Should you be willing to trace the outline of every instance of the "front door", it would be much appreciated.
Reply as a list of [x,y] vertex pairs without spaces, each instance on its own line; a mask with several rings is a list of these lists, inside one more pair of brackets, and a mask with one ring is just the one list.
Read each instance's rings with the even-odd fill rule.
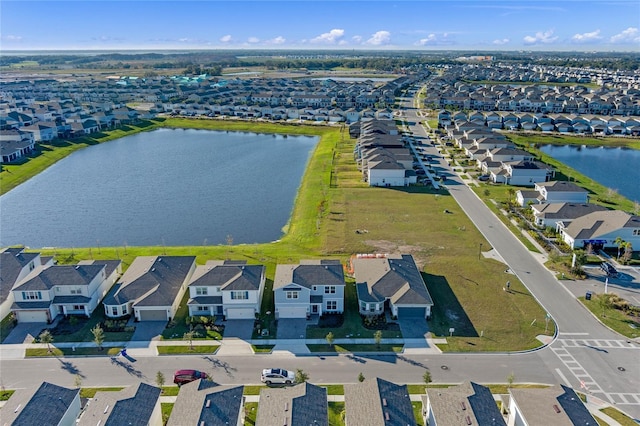
[[312,314],[317,314],[318,312],[318,305],[314,305],[316,304],[312,305]]

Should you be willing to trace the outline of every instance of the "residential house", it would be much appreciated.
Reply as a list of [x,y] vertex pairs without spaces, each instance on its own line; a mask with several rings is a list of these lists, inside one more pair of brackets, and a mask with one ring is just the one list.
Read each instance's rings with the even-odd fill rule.
[[546,182],[538,182],[534,185],[534,189],[539,192],[541,198],[540,198],[539,202],[544,203],[556,203],[560,202],[575,203],[579,203],[584,204],[588,202],[588,191],[572,182],[564,181],[550,181]]
[[244,422],[244,407],[243,386],[220,386],[211,381],[199,379],[193,382],[182,385],[176,399],[166,426],[202,425],[211,426],[242,426]]
[[112,318],[132,314],[137,321],[169,321],[174,317],[196,267],[195,256],[138,256],[132,263],[116,285],[103,302],[106,316]]
[[198,315],[224,316],[225,319],[253,319],[260,311],[261,302],[265,284],[265,267],[261,265],[247,265],[245,261],[228,261],[208,260],[206,264],[197,266],[188,285],[190,297],[188,303],[189,315],[193,316]]
[[531,207],[534,217],[535,224],[541,228],[550,227],[555,228],[558,221],[562,221],[566,225],[573,220],[577,218],[593,212],[609,210],[606,207],[594,204],[586,203],[546,203],[542,204],[532,204]]
[[358,426],[362,425],[373,426],[404,426],[416,424],[408,389],[406,385],[398,385],[380,378],[368,379],[361,383],[344,385],[345,413],[345,426]]
[[311,315],[322,315],[330,313],[342,313],[344,309],[344,272],[341,263],[337,260],[304,260],[297,264],[278,264],[276,268],[273,286],[275,309],[275,318],[306,318]]
[[591,247],[596,251],[605,248],[613,248],[618,246],[615,242],[617,236],[630,243],[637,249],[640,245],[640,216],[632,215],[623,211],[617,210],[607,210],[605,211],[597,211],[575,219],[566,225],[561,222],[558,225],[558,229],[561,235],[562,240],[573,249]]
[[359,310],[362,315],[382,315],[387,309],[392,316],[400,318],[430,318],[433,302],[422,276],[412,256],[408,255],[393,256],[389,255],[356,255],[351,261],[351,269],[355,276]]
[[431,426],[465,425],[490,426],[506,425],[505,421],[489,388],[473,382],[465,382],[459,385],[446,388],[437,388],[429,389],[426,395],[422,397],[422,410],[424,423]]
[[260,399],[258,412],[256,418],[256,425],[264,426],[303,425],[328,426],[328,401],[326,388],[317,386],[306,382],[292,387],[278,388],[268,388],[260,390]]
[[35,275],[30,276],[12,289],[14,302],[11,308],[18,322],[51,322],[57,315],[83,315],[89,317],[100,301],[105,296],[119,274],[121,266],[121,260],[84,262],[76,265],[55,265],[44,268]]
[[78,426],[92,426],[99,425],[110,426],[124,425],[163,426],[160,398],[161,389],[144,383],[139,383],[119,391],[99,391],[87,403],[76,424]]
[[46,382],[42,382],[39,386],[18,389],[3,406],[0,417],[3,425],[40,425],[63,426],[75,426],[77,418],[81,411],[80,388],[70,389]]
[[509,394],[508,417],[507,426],[545,426],[549,425],[560,426],[588,426],[597,425],[598,423],[572,388],[562,385],[557,385],[547,388],[509,388]]
[[[0,131],[4,134],[0,136],[0,163],[9,163],[17,161],[26,156],[35,150],[35,142],[31,134],[27,133],[29,137],[23,137],[24,134],[17,130],[8,130],[4,131]],[[18,137],[10,139],[9,133],[11,133]]]
[[495,183],[502,183],[519,186],[534,186],[535,183],[548,181],[554,172],[552,168],[543,163],[536,161],[522,160],[524,161],[503,162],[499,170],[491,171],[489,179]]

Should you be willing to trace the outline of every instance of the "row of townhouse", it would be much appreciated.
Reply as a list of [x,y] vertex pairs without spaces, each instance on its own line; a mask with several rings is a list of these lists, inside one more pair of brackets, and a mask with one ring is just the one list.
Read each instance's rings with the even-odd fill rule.
[[[556,385],[544,388],[508,388],[508,394],[493,395],[488,387],[469,381],[446,388],[426,388],[424,394],[410,395],[406,384],[400,385],[374,376],[359,383],[344,384],[344,421],[346,425],[371,425],[404,426],[421,423],[430,426],[461,424],[505,426],[524,425],[536,426],[559,425],[593,425],[598,424],[574,389],[563,385]],[[44,424],[56,426],[115,424],[139,424],[158,426],[163,424],[160,395],[162,389],[141,382],[118,391],[98,391],[92,399],[80,399],[80,389],[70,389],[44,381],[40,385],[17,390],[6,403],[3,409],[3,425]],[[166,424],[170,426],[201,425],[222,426],[245,425],[244,385],[218,385],[211,381],[199,379],[181,386]],[[304,425],[329,426],[329,400],[326,388],[306,382],[293,386],[261,389],[258,398],[255,424],[261,426]],[[417,398],[422,404],[421,412],[415,413],[412,402]]]
[[[224,261],[210,260],[204,265],[196,265],[194,256],[138,256],[123,275],[120,260],[105,260],[85,261],[75,265],[56,265],[51,258],[43,259],[36,253],[28,253],[20,248],[8,248],[0,253],[2,264],[0,271],[3,315],[13,311],[17,322],[51,322],[59,315],[91,315],[101,300],[107,317],[116,318],[131,315],[138,321],[169,321],[174,317],[186,292],[189,296],[187,306],[191,316],[216,316],[228,319],[255,319],[260,312],[265,284],[265,267],[261,265],[250,265],[243,261]],[[387,313],[395,317],[430,317],[433,301],[411,255],[379,255],[375,256],[355,256],[351,265],[357,283],[359,312],[364,315],[379,315]],[[275,318],[304,318],[344,312],[345,281],[342,263],[332,260],[304,260],[297,264],[277,265],[274,281]]]
[[563,133],[600,134],[627,135],[636,136],[640,135],[640,118],[634,117],[607,116],[587,114],[586,115],[553,113],[518,113],[498,111],[472,111],[468,112],[441,110],[438,114],[438,126],[446,128],[457,122],[463,122],[468,121],[485,126],[490,129],[521,130],[539,130],[545,132],[555,131]]

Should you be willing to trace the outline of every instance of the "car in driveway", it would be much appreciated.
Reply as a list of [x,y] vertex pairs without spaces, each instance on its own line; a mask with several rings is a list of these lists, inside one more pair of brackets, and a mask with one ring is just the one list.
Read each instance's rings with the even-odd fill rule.
[[186,369],[184,370],[177,370],[174,374],[174,378],[173,382],[179,386],[199,379],[203,379],[205,380],[209,378],[207,374],[203,372],[196,370]]
[[601,265],[601,269],[610,277],[618,277],[618,272],[613,265],[612,265],[608,262],[602,262]]
[[266,385],[275,384],[293,384],[295,381],[295,372],[283,369],[271,368],[273,369],[263,369],[261,376],[261,382],[268,384]]

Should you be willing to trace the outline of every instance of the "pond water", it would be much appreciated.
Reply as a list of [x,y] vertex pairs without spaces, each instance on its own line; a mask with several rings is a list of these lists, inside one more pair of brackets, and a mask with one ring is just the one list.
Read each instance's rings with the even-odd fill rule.
[[161,129],[125,137],[75,152],[28,181],[0,197],[0,246],[23,244],[32,248],[140,245],[171,246],[183,245],[226,244],[231,237],[233,244],[270,242],[279,239],[290,215],[294,200],[309,158],[318,141],[318,137],[294,136],[185,129]]

